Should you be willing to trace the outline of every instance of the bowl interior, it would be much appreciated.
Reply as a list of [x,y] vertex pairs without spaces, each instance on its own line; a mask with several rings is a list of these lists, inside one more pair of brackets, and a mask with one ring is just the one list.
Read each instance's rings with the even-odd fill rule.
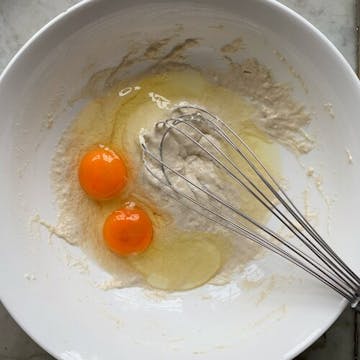
[[[139,288],[104,291],[96,285],[109,278],[96,264],[89,262],[89,273],[81,266],[84,256],[79,249],[66,243],[31,223],[31,218],[38,213],[47,223],[56,224],[56,213],[49,178],[50,163],[57,143],[62,133],[87,100],[70,102],[96,71],[117,65],[135,42],[144,47],[151,41],[173,35],[175,43],[190,38],[198,38],[201,45],[189,51],[189,61],[197,66],[214,67],[221,66],[215,50],[241,35],[246,47],[236,55],[238,61],[253,56],[271,69],[276,80],[290,84],[294,90],[294,97],[312,113],[312,122],[308,131],[316,140],[316,150],[298,160],[284,149],[282,153],[283,175],[290,179],[289,192],[302,208],[302,194],[306,185],[310,183],[310,204],[319,214],[318,227],[331,244],[356,270],[360,270],[360,262],[354,255],[360,250],[356,240],[360,235],[360,230],[354,226],[358,197],[360,145],[356,138],[360,128],[357,118],[360,98],[359,86],[350,68],[328,41],[295,14],[277,3],[253,0],[191,3],[140,0],[134,6],[132,1],[109,1],[87,2],[62,15],[33,38],[6,70],[0,82],[1,134],[1,193],[0,210],[3,221],[0,284],[3,301],[18,322],[43,346],[61,359],[100,359],[135,358],[146,355],[148,359],[190,359],[206,353],[206,359],[259,358],[265,356],[270,359],[291,358],[317,338],[331,323],[343,308],[345,302],[329,290],[271,253],[251,264],[249,271],[255,270],[265,278],[261,285],[247,289],[234,282],[220,286],[207,285],[189,292],[170,294],[163,298],[151,296]],[[313,166],[322,176],[323,195],[319,193],[314,183],[306,177],[304,167]],[[355,163],[348,163],[347,149],[351,151]],[[333,116],[327,104],[331,104]]]

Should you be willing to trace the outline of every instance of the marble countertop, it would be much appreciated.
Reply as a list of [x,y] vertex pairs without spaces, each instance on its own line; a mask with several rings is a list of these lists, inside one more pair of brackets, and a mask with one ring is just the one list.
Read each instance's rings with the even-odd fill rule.
[[[75,4],[80,0],[0,0],[0,72],[4,68],[15,53],[33,34],[55,16],[69,7]],[[357,55],[355,25],[355,0],[281,0],[281,2],[296,11],[307,19],[328,37],[342,53],[353,68],[356,69]],[[309,349],[299,356],[296,360],[356,360],[360,358],[359,339],[355,340],[356,333],[355,328],[360,326],[353,313],[347,309],[327,333],[323,336]],[[54,359],[30,339],[12,319],[0,303],[0,360],[47,360]]]

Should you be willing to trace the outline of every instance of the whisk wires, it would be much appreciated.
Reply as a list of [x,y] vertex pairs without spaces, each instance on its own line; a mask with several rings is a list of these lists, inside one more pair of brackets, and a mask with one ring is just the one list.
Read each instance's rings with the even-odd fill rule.
[[[359,293],[360,279],[325,241],[296,206],[255,153],[235,131],[219,118],[202,108],[194,105],[185,105],[174,108],[169,119],[159,121],[156,125],[162,132],[161,140],[156,151],[149,149],[146,140],[141,141],[145,168],[163,187],[168,194],[197,213],[235,233],[247,238],[285,258],[309,273],[343,296],[356,308],[359,304],[360,297]],[[227,176],[231,183],[238,185],[269,211],[278,224],[282,224],[298,241],[297,245],[244,211],[241,207],[175,167],[167,155],[172,146],[165,146],[172,137],[182,146],[195,146],[197,154],[208,159]],[[187,186],[177,186],[181,182]]]

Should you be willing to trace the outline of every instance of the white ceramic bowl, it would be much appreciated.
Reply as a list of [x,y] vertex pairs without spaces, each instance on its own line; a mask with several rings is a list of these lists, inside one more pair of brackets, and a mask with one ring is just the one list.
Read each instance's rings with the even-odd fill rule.
[[[304,164],[322,168],[324,193],[337,198],[330,210],[331,232],[327,234],[327,209],[321,197],[312,189],[312,206],[320,210],[319,228],[333,245],[356,270],[360,270],[358,217],[359,192],[360,126],[359,118],[360,90],[359,83],[346,61],[324,36],[298,15],[276,2],[262,0],[222,1],[212,0],[187,2],[159,0],[155,1],[106,0],[83,2],[57,17],[33,37],[14,58],[4,72],[0,82],[1,135],[0,207],[1,221],[0,286],[2,301],[19,324],[41,345],[59,359],[200,359],[290,359],[316,340],[330,325],[344,308],[345,302],[331,291],[271,254],[253,264],[266,277],[262,286],[246,289],[231,283],[220,288],[208,285],[193,291],[172,294],[163,299],[150,297],[137,288],[104,292],[93,284],[107,276],[94,264],[90,264],[90,274],[82,274],[75,262],[82,254],[55,237],[48,243],[47,231],[40,231],[40,236],[29,234],[29,218],[37,212],[49,223],[55,223],[56,215],[48,174],[54,148],[61,134],[83,103],[79,102],[72,106],[67,103],[95,71],[117,64],[128,48],[128,40],[143,41],[159,37],[180,23],[185,26],[181,37],[202,37],[202,52],[196,58],[199,63],[211,58],[211,47],[241,34],[248,46],[239,56],[254,56],[272,69],[277,80],[290,83],[294,88],[294,96],[314,113],[309,132],[317,138],[317,149],[301,160]],[[291,157],[284,153],[285,175],[291,174],[291,192],[298,201],[305,184],[304,172]],[[49,112],[56,121],[50,130],[45,126]],[[332,103],[335,119],[324,109],[324,103]],[[351,150],[354,160],[352,165],[348,163],[345,147]],[[288,60],[285,64],[273,51],[278,50]],[[224,25],[222,31],[213,27],[220,24]],[[299,76],[294,76],[289,63]],[[309,91],[304,91],[302,80]]]

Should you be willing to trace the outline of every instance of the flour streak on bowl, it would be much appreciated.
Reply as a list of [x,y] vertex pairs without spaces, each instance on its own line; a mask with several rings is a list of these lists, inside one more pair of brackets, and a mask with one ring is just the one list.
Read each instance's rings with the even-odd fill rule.
[[[353,255],[359,253],[359,228],[355,228],[357,211],[360,147],[356,137],[360,130],[357,120],[360,91],[358,81],[350,68],[338,52],[319,32],[297,15],[275,2],[258,0],[189,2],[171,1],[122,1],[110,0],[84,2],[59,17],[33,37],[8,66],[0,80],[1,140],[0,200],[2,251],[0,264],[0,289],[3,302],[20,325],[38,342],[58,359],[125,359],[145,357],[149,359],[191,359],[204,355],[208,359],[230,359],[245,358],[290,359],[315,340],[333,322],[344,306],[342,299],[271,254],[256,261],[243,273],[242,285],[231,283],[221,286],[208,285],[189,292],[150,296],[138,288],[104,291],[94,285],[94,279],[99,282],[107,279],[107,274],[93,263],[83,264],[81,251],[54,237],[48,243],[48,232],[40,227],[40,235],[29,235],[29,218],[37,213],[49,224],[57,223],[48,173],[54,148],[64,130],[86,101],[72,102],[94,72],[117,65],[135,42],[146,44],[165,35],[176,39],[199,38],[202,45],[188,57],[190,62],[201,67],[218,65],[212,50],[241,36],[247,46],[235,54],[237,62],[252,56],[271,69],[277,81],[290,83],[294,90],[294,97],[314,114],[309,131],[316,139],[316,149],[301,160],[303,165],[320,170],[323,178],[322,191],[336,202],[331,208],[331,234],[327,234],[327,207],[314,185],[310,190],[312,206],[321,214],[319,221],[320,230],[355,270],[360,270],[360,263]],[[287,174],[292,174],[290,194],[300,201],[307,181],[304,171],[294,160],[291,154],[284,150],[282,160]],[[330,116],[323,106],[330,103],[335,116]],[[354,162],[349,164],[345,150],[350,149]],[[135,71],[141,70],[146,64],[140,64]]]

